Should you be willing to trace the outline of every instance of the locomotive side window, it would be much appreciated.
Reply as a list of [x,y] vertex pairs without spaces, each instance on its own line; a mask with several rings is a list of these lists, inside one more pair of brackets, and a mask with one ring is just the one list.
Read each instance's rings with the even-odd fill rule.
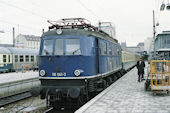
[[114,45],[112,45],[112,56],[116,55],[115,54],[114,49]]
[[112,46],[113,45],[109,44],[109,55],[112,55]]
[[115,48],[115,55],[118,56],[118,50],[116,45]]
[[80,55],[81,54],[80,43],[80,39],[66,39],[66,49],[65,54],[68,55]]
[[101,51],[101,55],[107,55],[107,47],[105,42],[100,42]]
[[55,53],[53,54],[58,55],[63,55],[63,39],[56,39],[55,46]]
[[51,40],[47,39],[49,40],[44,40],[43,45],[42,55],[52,55],[53,49],[53,40]]
[[5,63],[7,60],[6,55],[3,55],[3,62]]

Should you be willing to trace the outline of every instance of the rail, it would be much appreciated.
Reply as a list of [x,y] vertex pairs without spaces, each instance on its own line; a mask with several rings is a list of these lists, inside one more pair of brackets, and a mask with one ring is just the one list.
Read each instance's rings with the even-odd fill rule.
[[3,83],[0,84],[0,99],[3,98],[14,95],[28,91],[33,87],[35,87],[41,84],[40,83],[40,82],[38,77],[34,77],[34,78],[25,79],[23,80],[19,80],[11,82]]
[[48,109],[43,112],[44,113],[51,113],[49,112],[53,111],[54,108],[52,107]]

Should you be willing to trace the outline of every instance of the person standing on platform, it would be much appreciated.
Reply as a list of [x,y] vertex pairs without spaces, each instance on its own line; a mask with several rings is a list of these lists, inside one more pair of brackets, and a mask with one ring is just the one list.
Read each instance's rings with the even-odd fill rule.
[[137,60],[137,65],[136,66],[138,70],[138,82],[139,82],[143,81],[144,77],[144,72],[145,64],[143,60],[141,59],[143,58],[139,58],[138,62]]

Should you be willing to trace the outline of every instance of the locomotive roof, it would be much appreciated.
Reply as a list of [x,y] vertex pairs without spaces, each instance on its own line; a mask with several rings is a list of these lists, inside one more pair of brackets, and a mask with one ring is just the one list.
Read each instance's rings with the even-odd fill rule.
[[83,29],[60,29],[62,30],[62,34],[57,34],[57,30],[59,29],[52,29],[54,30],[50,30],[46,32],[42,35],[42,37],[45,36],[50,36],[59,35],[57,36],[66,35],[78,35],[89,36],[93,36],[98,37],[102,39],[108,40],[115,43],[118,43],[116,39],[114,39],[107,34],[103,32],[99,31],[101,32],[97,31],[95,31]]
[[21,54],[34,55],[38,55],[39,51],[35,49],[19,48],[11,47],[8,47],[8,48],[11,52],[13,54]]
[[11,54],[10,50],[4,47],[0,47],[0,54]]

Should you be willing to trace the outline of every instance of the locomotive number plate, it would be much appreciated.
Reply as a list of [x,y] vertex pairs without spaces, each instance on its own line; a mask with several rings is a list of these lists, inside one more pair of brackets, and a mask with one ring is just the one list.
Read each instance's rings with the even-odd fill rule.
[[66,76],[66,73],[56,73],[57,76]]
[[53,76],[63,77],[64,76],[65,78],[66,74],[65,72],[63,73],[52,73],[52,77]]

